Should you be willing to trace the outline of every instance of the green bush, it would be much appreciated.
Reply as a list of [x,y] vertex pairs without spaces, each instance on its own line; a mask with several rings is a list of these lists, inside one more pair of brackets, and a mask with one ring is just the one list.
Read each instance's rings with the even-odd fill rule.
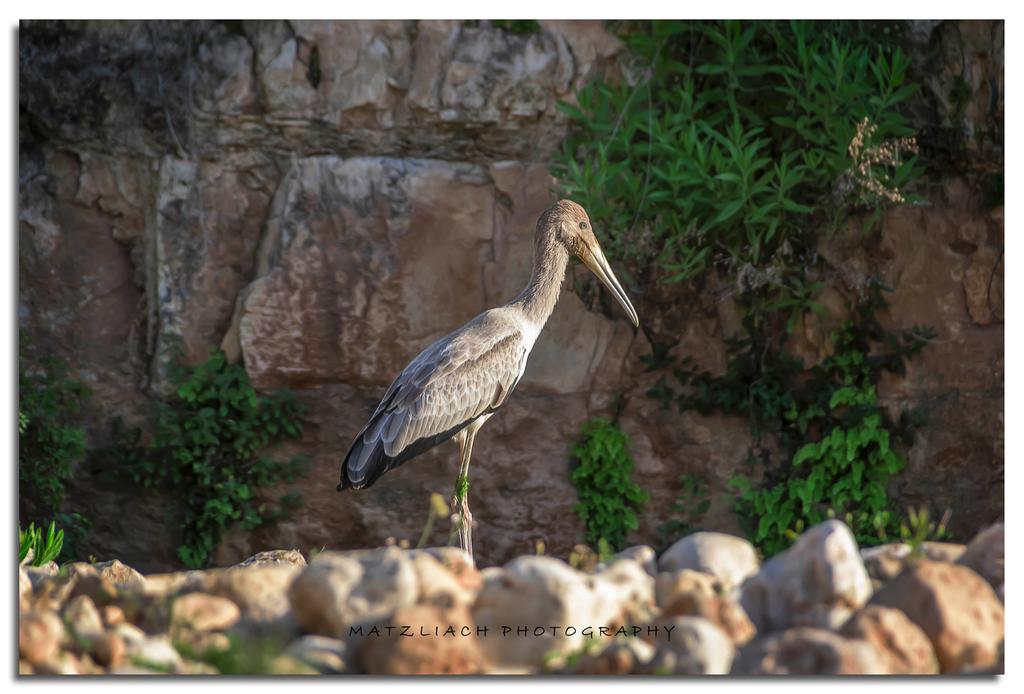
[[143,488],[162,488],[179,497],[184,539],[177,553],[187,567],[204,567],[224,531],[236,523],[249,530],[279,519],[299,505],[300,497],[286,493],[275,502],[264,498],[263,489],[283,482],[292,483],[302,471],[303,458],[297,457],[283,463],[258,455],[259,450],[288,438],[297,438],[301,432],[301,409],[290,392],[282,389],[271,395],[257,395],[241,365],[229,364],[222,352],[214,352],[206,362],[188,370],[180,368],[171,372],[171,380],[176,387],[174,399],[156,404],[152,441],[146,446],[140,446],[140,431],[126,432],[118,422],[114,425],[119,468]]
[[617,551],[626,547],[627,534],[638,529],[637,512],[641,511],[648,499],[648,494],[632,481],[631,477],[635,463],[628,450],[629,438],[614,424],[606,419],[596,418],[585,423],[582,432],[582,440],[574,446],[572,453],[577,463],[570,476],[578,492],[579,501],[573,508],[585,523],[584,542],[592,547],[601,547],[605,542]]
[[681,538],[701,530],[700,519],[709,509],[711,504],[710,489],[706,479],[699,474],[687,473],[679,477],[681,490],[671,508],[673,516],[657,528],[659,551],[663,551],[676,541]]
[[902,191],[917,175],[911,129],[898,108],[918,89],[905,81],[910,61],[901,51],[843,37],[832,25],[809,22],[711,22],[657,21],[625,24],[622,28],[631,62],[624,66],[625,77],[617,81],[598,79],[577,93],[578,105],[560,104],[573,126],[553,167],[563,194],[583,204],[594,219],[601,220],[603,247],[633,281],[640,281],[657,265],[660,277],[670,282],[691,279],[714,267],[736,282],[757,322],[762,314],[788,308],[794,315],[807,308],[814,290],[804,275],[813,258],[815,234],[819,228],[834,228],[846,215],[904,200]]
[[73,465],[84,457],[86,450],[86,438],[84,429],[76,423],[77,416],[90,395],[85,385],[69,376],[67,364],[55,356],[32,361],[22,350],[19,368],[19,492],[23,512],[36,516],[36,520],[52,515],[60,508],[66,493],[66,485],[73,475]]
[[727,371],[719,377],[693,368],[688,362],[674,370],[678,389],[662,379],[650,395],[685,410],[741,416],[748,420],[756,440],[750,458],[763,466],[763,479],[756,487],[745,474],[733,479],[737,494],[734,507],[747,526],[751,541],[769,556],[785,548],[799,531],[832,516],[844,519],[861,544],[876,544],[897,530],[898,514],[886,489],[887,481],[904,467],[904,460],[895,447],[898,441],[909,445],[913,429],[921,424],[920,412],[903,412],[895,421],[877,402],[876,387],[883,371],[905,374],[905,361],[918,352],[936,335],[924,326],[897,334],[881,328],[875,313],[886,306],[881,283],[871,282],[866,298],[851,310],[851,318],[831,336],[833,354],[811,369],[804,369],[800,359],[749,335],[729,341]]

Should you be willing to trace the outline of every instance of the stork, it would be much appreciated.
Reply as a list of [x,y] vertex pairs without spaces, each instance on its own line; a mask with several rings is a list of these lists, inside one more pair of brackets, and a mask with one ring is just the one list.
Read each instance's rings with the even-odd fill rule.
[[485,422],[506,401],[524,373],[530,351],[557,302],[571,254],[577,256],[615,296],[635,326],[639,326],[637,314],[603,254],[584,208],[569,200],[559,200],[540,215],[535,229],[532,277],[522,292],[503,306],[487,310],[454,331],[434,342],[413,359],[390,385],[370,419],[358,433],[342,465],[339,489],[366,489],[389,470],[453,437],[459,446],[460,468],[451,502],[453,513],[457,511],[460,546],[472,557],[472,520],[468,500],[468,471],[475,437]]

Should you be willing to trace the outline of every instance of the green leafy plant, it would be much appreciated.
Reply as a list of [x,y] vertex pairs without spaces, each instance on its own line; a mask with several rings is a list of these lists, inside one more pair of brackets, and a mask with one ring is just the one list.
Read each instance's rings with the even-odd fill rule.
[[664,549],[679,539],[700,530],[699,521],[709,509],[711,503],[710,488],[705,478],[698,474],[689,473],[679,476],[681,490],[670,510],[674,516],[657,528],[660,548]]
[[573,508],[585,523],[584,542],[593,547],[601,547],[603,542],[618,551],[625,547],[627,534],[638,529],[637,512],[642,510],[648,499],[648,494],[632,481],[632,474],[635,464],[628,448],[630,438],[608,419],[596,418],[585,423],[582,432],[582,440],[574,446],[572,453],[577,462],[570,477],[578,492],[579,501]]
[[31,549],[32,555],[30,562],[32,566],[42,566],[57,559],[62,550],[64,538],[64,531],[57,529],[55,522],[51,521],[47,530],[36,528],[34,523],[30,523],[27,529],[23,530],[19,529],[19,563],[25,561]]
[[898,519],[886,489],[887,481],[904,467],[904,460],[895,446],[910,443],[913,429],[922,423],[919,412],[904,411],[895,420],[878,404],[876,386],[883,371],[904,374],[906,361],[921,350],[936,334],[921,326],[899,333],[883,330],[875,314],[887,305],[882,293],[886,288],[879,281],[871,281],[865,299],[852,308],[850,317],[831,337],[833,353],[811,369],[805,369],[800,359],[751,335],[729,340],[727,372],[718,376],[683,365],[674,370],[678,390],[662,379],[650,394],[685,410],[741,416],[748,420],[755,440],[749,458],[763,468],[762,478],[757,484],[747,475],[738,475],[731,481],[736,491],[735,508],[745,523],[751,540],[768,556],[785,548],[802,529],[832,516],[844,519],[862,544],[878,544],[880,530],[895,532]]
[[222,352],[214,352],[207,361],[191,369],[177,368],[170,374],[176,395],[169,401],[156,403],[152,441],[146,446],[140,445],[141,431],[129,431],[115,421],[119,469],[143,489],[162,488],[179,496],[184,539],[177,553],[186,567],[204,567],[226,528],[237,524],[248,530],[281,519],[302,502],[297,494],[285,494],[275,501],[265,498],[264,489],[282,483],[292,483],[301,474],[304,461],[300,456],[284,462],[258,455],[259,450],[288,438],[297,438],[301,432],[301,409],[291,393],[283,389],[269,395],[258,395],[241,365],[229,364]]
[[576,94],[576,104],[560,104],[573,126],[553,167],[563,194],[583,204],[604,229],[602,245],[633,282],[653,273],[667,282],[695,279],[709,269],[717,269],[735,283],[756,323],[783,307],[795,316],[807,308],[814,289],[805,269],[813,263],[818,230],[834,228],[852,212],[875,211],[905,199],[901,191],[918,176],[912,129],[900,108],[918,89],[907,81],[909,59],[901,52],[836,31],[836,25],[810,22],[657,21],[622,23],[621,34],[629,47],[622,80],[599,78]]
[[66,486],[73,473],[73,465],[84,457],[86,450],[85,430],[77,422],[77,416],[90,394],[83,383],[70,377],[67,363],[57,357],[47,357],[36,360],[30,358],[22,348],[19,372],[19,495],[22,506],[22,514],[40,518],[51,516],[60,508],[66,493]]
[[[929,508],[923,507],[919,508],[909,507],[904,518],[900,519],[899,524],[897,538],[908,545],[911,549],[910,556],[914,558],[920,558],[924,556],[924,543],[929,542],[947,540],[950,536],[948,525],[951,513],[948,508],[938,521],[931,520]],[[878,529],[880,542],[889,542],[890,538],[886,528],[882,527]]]

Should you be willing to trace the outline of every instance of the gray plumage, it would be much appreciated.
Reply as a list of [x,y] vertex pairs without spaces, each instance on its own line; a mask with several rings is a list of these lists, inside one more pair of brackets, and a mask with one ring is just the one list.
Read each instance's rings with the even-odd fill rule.
[[540,214],[534,237],[534,261],[531,279],[520,295],[501,307],[486,311],[460,328],[431,344],[408,364],[390,386],[375,411],[355,439],[341,467],[341,480],[338,489],[369,487],[384,473],[446,440],[455,438],[460,447],[460,473],[451,505],[458,512],[460,545],[472,555],[472,518],[468,503],[468,471],[475,435],[484,422],[506,401],[525,371],[527,359],[537,337],[555,307],[571,254],[577,256],[605,285],[625,309],[634,325],[638,325],[636,313],[607,263],[590,226],[586,212],[578,204],[562,199]]
[[522,375],[528,353],[521,324],[510,307],[488,310],[460,328],[433,343],[412,360],[390,386],[369,421],[359,433],[344,466],[341,487],[365,488],[371,485],[380,475],[416,455],[453,436],[480,416],[494,411],[505,401]]

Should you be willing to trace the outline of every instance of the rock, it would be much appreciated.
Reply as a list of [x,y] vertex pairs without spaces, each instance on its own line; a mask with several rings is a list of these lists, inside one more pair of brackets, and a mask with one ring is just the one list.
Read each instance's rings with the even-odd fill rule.
[[702,617],[714,623],[726,633],[735,645],[740,646],[750,640],[756,633],[754,626],[738,602],[721,592],[721,586],[717,579],[705,574],[689,570],[659,573],[656,583],[657,602],[664,617],[681,616]]
[[640,563],[632,559],[618,559],[594,576],[603,584],[612,588],[618,595],[617,599],[621,611],[617,618],[619,623],[634,624],[649,620],[655,608],[654,579]]
[[637,562],[643,567],[646,572],[652,576],[657,576],[658,572],[657,563],[657,557],[656,553],[652,547],[645,545],[637,545],[625,549],[615,554],[612,560],[626,559]]
[[760,635],[794,626],[811,626],[837,629],[852,613],[866,603],[872,592],[870,579],[860,557],[856,543],[848,527],[840,521],[829,520],[805,531],[790,548],[767,561],[757,574],[747,580],[742,587],[741,604]]
[[19,598],[19,604],[23,605],[26,598],[30,598],[32,594],[32,582],[24,566],[19,566],[19,590],[18,594]]
[[[593,637],[601,639],[598,628],[618,623],[633,601],[638,605],[646,599],[641,576],[648,581],[646,590],[653,592],[650,578],[634,561],[617,562],[616,565],[630,565],[633,570],[622,568],[622,573],[613,578],[583,574],[551,556],[520,556],[502,568],[485,569],[484,583],[473,606],[473,614],[479,627],[488,629],[488,637],[480,640],[484,653],[495,667],[515,669],[542,666],[546,655],[552,652],[565,654],[578,650],[589,636],[582,631],[589,626]],[[525,629],[528,636],[523,636],[519,629]],[[556,625],[558,630],[547,628]]]
[[655,595],[658,606],[664,610],[668,609],[677,596],[692,594],[697,594],[709,597],[721,594],[724,590],[720,581],[712,575],[688,569],[674,571],[665,571],[658,574],[655,580]]
[[175,634],[175,644],[185,646],[188,650],[182,651],[179,647],[179,651],[184,653],[190,657],[205,657],[215,653],[229,651],[232,646],[231,639],[227,634],[220,632],[190,631],[181,631]]
[[957,562],[973,570],[987,580],[1002,601],[1004,597],[1004,527],[1002,523],[997,523],[982,531],[969,543],[964,552]]
[[105,626],[110,627],[123,623],[125,619],[125,614],[121,607],[114,605],[106,605],[99,609]]
[[67,651],[60,651],[53,656],[49,661],[36,665],[36,674],[43,675],[69,675],[94,674],[94,668],[90,667],[91,663],[87,661],[88,656],[79,657],[72,653]]
[[248,567],[276,566],[284,564],[296,566],[300,568],[305,568],[307,564],[306,560],[299,550],[295,549],[289,550],[275,550],[260,552],[239,563],[237,568]]
[[731,671],[732,675],[848,675],[889,674],[884,661],[869,643],[860,640],[848,639],[826,630],[806,627],[799,627],[757,638],[741,649]]
[[1002,251],[988,246],[982,246],[973,255],[970,263],[963,275],[963,286],[968,312],[975,323],[982,326],[1004,322],[1004,297]]
[[897,609],[871,604],[855,613],[839,632],[844,637],[869,642],[886,665],[887,671],[892,674],[910,675],[939,674],[938,662],[932,645],[926,634],[901,611]]
[[63,611],[64,618],[75,635],[80,638],[91,640],[98,638],[103,634],[104,628],[101,616],[91,599],[85,595],[79,595],[70,601]]
[[419,591],[416,572],[411,561],[403,551],[392,546],[378,550],[348,553],[325,552],[318,555],[313,561],[295,580],[288,592],[291,607],[299,624],[310,633],[339,638],[347,635],[348,626],[358,622],[378,619],[400,607],[411,605],[416,601]]
[[68,599],[73,599],[79,596],[87,596],[96,606],[105,607],[118,599],[118,588],[110,579],[97,573],[74,575],[69,582],[71,588],[68,594]]
[[51,562],[41,567],[22,565],[20,569],[28,577],[34,591],[41,584],[45,578],[56,576],[58,572],[58,568],[55,562]]
[[138,646],[144,643],[148,637],[144,631],[135,625],[128,623],[121,623],[112,628],[111,632],[122,638],[127,645],[134,645]]
[[398,608],[387,620],[387,624],[411,626],[410,635],[402,636],[400,628],[389,631],[382,628],[380,635],[370,635],[365,630],[372,628],[373,621],[364,622],[364,636],[352,638],[351,642],[361,671],[373,675],[439,674],[473,674],[485,672],[486,660],[478,642],[472,616],[466,608],[458,607],[445,610],[434,605],[413,605]]
[[759,562],[754,547],[745,539],[723,533],[709,532],[697,532],[681,539],[667,549],[658,560],[658,568],[660,572],[687,569],[698,571],[714,576],[720,580],[727,591],[740,586],[744,580],[758,571]]
[[903,568],[905,559],[910,555],[911,547],[904,543],[890,543],[861,549],[862,560],[870,577],[880,582],[885,582],[898,575]]
[[173,625],[192,629],[198,631],[219,631],[226,630],[238,622],[241,614],[239,607],[229,599],[213,595],[197,592],[183,595],[175,599],[171,607],[171,620]]
[[139,641],[128,641],[126,652],[128,660],[133,664],[140,667],[158,672],[172,673],[178,670],[182,663],[181,656],[166,637],[156,636]]
[[114,633],[105,633],[94,641],[90,650],[97,664],[108,669],[121,667],[125,660],[127,652],[127,645],[122,637]]
[[343,641],[316,635],[306,635],[290,643],[283,653],[302,662],[325,674],[339,674],[346,671],[346,646]]
[[47,611],[41,612],[36,611],[19,615],[18,625],[19,633],[19,650],[20,658],[35,666],[41,666],[51,661],[57,655],[61,642],[64,637],[64,626],[60,618],[53,612]]
[[575,663],[562,668],[561,671],[577,675],[606,675],[645,674],[656,653],[655,646],[638,638],[631,637],[610,642],[596,654],[585,651],[575,659]]
[[[910,545],[905,543],[889,543],[872,547],[861,549],[861,557],[871,578],[884,582],[898,575],[909,562],[915,560],[920,557],[912,556],[912,549]],[[935,561],[957,562],[966,549],[963,544],[925,541],[919,547],[919,556]]]
[[[179,675],[216,675],[221,674],[217,668],[210,664],[204,662],[185,660],[176,668],[174,674]],[[298,674],[306,674],[304,673],[295,673]]]
[[424,553],[410,554],[411,561],[416,573],[419,592],[417,603],[429,603],[441,608],[470,605],[475,597],[472,591],[466,589],[456,578],[453,574],[431,555]]
[[422,553],[430,555],[438,561],[453,574],[461,586],[473,592],[479,589],[482,584],[482,578],[471,557],[462,548],[446,546],[440,547],[425,548],[420,550],[409,550],[410,558]]
[[288,591],[300,570],[297,566],[285,564],[273,566],[261,566],[222,570],[211,574],[202,584],[202,591],[229,599],[240,608],[243,622],[253,625],[270,626],[286,624],[290,617],[290,609]]
[[658,636],[654,641],[657,645],[660,656],[654,659],[658,662],[659,673],[681,675],[728,674],[735,655],[735,648],[729,636],[716,625],[707,619],[691,616],[674,616],[660,618],[651,624],[664,632],[668,630],[669,637]]
[[116,586],[140,591],[144,591],[146,587],[146,581],[144,576],[133,568],[122,563],[121,561],[115,559],[110,561],[95,564],[94,568],[98,570],[101,577],[107,579]]
[[988,583],[980,576],[966,567],[950,563],[919,560],[887,583],[872,597],[871,604],[898,608],[927,635],[933,646],[943,673],[954,672],[967,668],[985,668],[997,662],[1004,637],[1004,612],[1002,604]]

